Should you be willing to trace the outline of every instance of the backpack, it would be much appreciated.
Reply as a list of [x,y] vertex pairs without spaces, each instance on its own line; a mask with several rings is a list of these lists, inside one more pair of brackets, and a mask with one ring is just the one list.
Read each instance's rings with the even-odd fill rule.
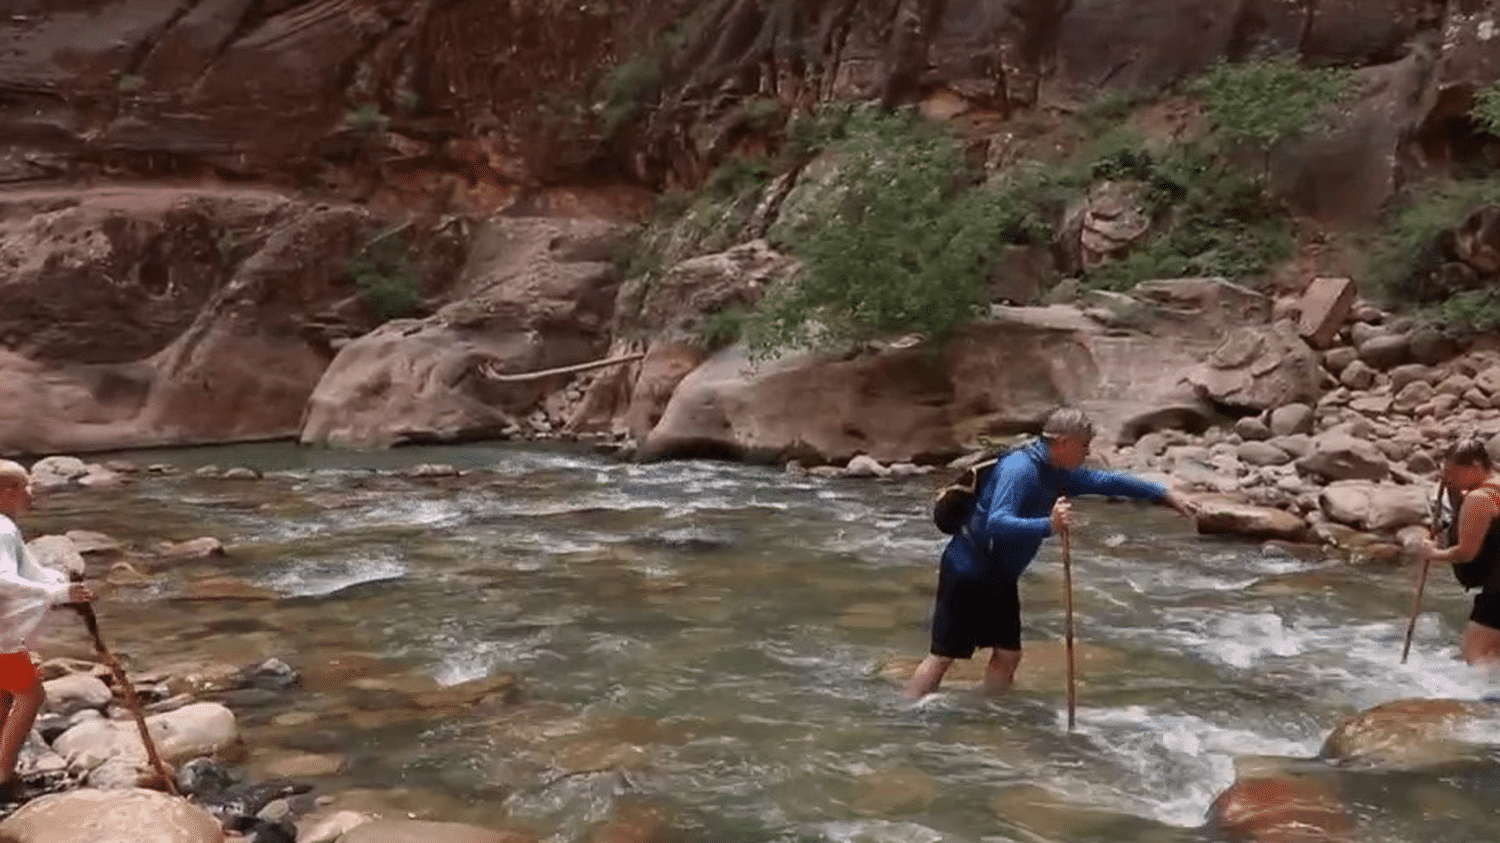
[[969,521],[973,514],[979,489],[997,463],[1010,451],[1002,450],[965,469],[947,485],[937,492],[934,500],[932,516],[934,523],[943,534],[953,535],[959,533]]

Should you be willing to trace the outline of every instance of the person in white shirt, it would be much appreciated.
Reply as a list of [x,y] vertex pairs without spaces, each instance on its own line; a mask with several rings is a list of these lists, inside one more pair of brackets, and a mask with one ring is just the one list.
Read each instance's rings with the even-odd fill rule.
[[14,520],[29,509],[32,501],[29,475],[23,466],[11,461],[0,459],[0,800],[9,801],[20,785],[16,769],[19,756],[46,696],[39,675],[31,660],[27,642],[50,608],[72,602],[87,602],[93,599],[92,591],[82,583],[70,584],[62,573],[38,565],[29,555]]

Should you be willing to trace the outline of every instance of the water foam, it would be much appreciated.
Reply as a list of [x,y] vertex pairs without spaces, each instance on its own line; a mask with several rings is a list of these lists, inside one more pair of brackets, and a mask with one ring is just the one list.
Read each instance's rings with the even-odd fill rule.
[[[1154,712],[1140,705],[1121,708],[1078,710],[1077,733],[1101,750],[1106,764],[1124,777],[1099,770],[1105,780],[1083,779],[1074,767],[1053,772],[1052,785],[1068,796],[1108,808],[1147,817],[1173,826],[1190,827],[1202,824],[1206,810],[1216,796],[1234,782],[1234,756],[1249,754],[1307,757],[1317,752],[1320,740],[1297,740],[1263,734],[1243,726],[1222,726],[1197,716]],[[1109,783],[1123,780],[1130,783],[1128,790]],[[1065,715],[1059,711],[1058,726],[1065,727]]]

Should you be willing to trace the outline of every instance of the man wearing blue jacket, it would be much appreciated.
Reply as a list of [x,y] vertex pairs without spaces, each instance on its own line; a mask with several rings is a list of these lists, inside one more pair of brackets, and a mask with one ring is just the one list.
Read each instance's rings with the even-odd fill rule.
[[936,690],[954,659],[969,659],[976,649],[993,648],[984,679],[985,694],[1000,694],[1010,688],[1022,655],[1018,578],[1034,558],[1044,538],[1071,527],[1071,505],[1066,496],[1097,495],[1163,502],[1191,519],[1197,508],[1160,485],[1122,474],[1082,468],[1093,436],[1093,423],[1081,410],[1064,407],[1051,413],[1045,421],[1042,440],[1006,455],[989,473],[977,492],[973,515],[963,529],[950,540],[941,558],[930,654],[922,661],[907,684],[906,695],[914,700]]

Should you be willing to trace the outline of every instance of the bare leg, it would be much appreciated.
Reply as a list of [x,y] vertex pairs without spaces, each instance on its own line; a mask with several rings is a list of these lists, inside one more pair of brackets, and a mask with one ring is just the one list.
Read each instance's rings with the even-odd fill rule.
[[1470,621],[1464,629],[1460,644],[1461,654],[1467,664],[1475,666],[1500,663],[1500,630]]
[[943,677],[953,662],[951,658],[929,654],[918,666],[909,680],[905,690],[905,696],[910,699],[918,699],[936,690],[939,686]]
[[38,678],[28,691],[6,695],[10,702],[3,725],[0,729],[0,784],[12,782],[17,778],[16,768],[20,752],[28,738],[38,712],[45,701],[45,691]]
[[986,695],[993,696],[1001,695],[1010,689],[1013,683],[1015,674],[1021,660],[1022,654],[1019,650],[1003,650],[996,647],[992,652],[986,668],[983,690]]

